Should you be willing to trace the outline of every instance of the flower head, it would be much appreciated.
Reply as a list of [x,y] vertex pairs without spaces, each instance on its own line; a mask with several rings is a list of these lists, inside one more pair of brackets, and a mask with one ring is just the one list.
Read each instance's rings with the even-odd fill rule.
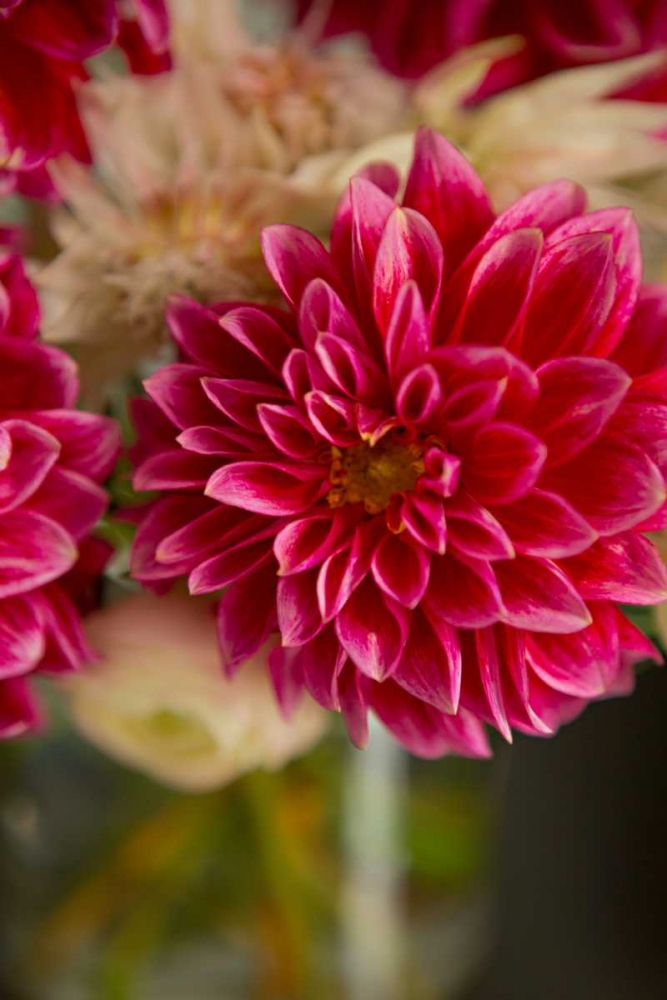
[[61,350],[43,345],[36,338],[39,319],[36,298],[18,257],[6,251],[0,255],[0,738],[17,735],[35,726],[39,718],[27,678],[34,672],[60,674],[77,669],[91,655],[81,630],[76,603],[84,594],[94,568],[100,569],[88,537],[106,507],[107,495],[100,485],[112,467],[119,444],[116,426],[106,418],[75,410],[78,388],[75,365]]
[[[175,70],[170,74],[148,80],[115,78],[87,86],[81,93],[82,113],[100,172],[95,177],[71,160],[57,165],[53,172],[68,209],[58,215],[54,233],[63,250],[40,278],[48,299],[46,334],[51,341],[68,343],[80,362],[84,379],[96,384],[131,371],[141,359],[155,357],[168,339],[164,322],[164,301],[170,292],[183,292],[205,303],[224,298],[270,298],[274,293],[261,257],[258,234],[264,224],[276,221],[300,222],[326,232],[341,188],[327,187],[327,176],[354,151],[391,129],[408,103],[404,88],[361,59],[345,53],[313,54],[296,41],[272,48],[255,46],[230,28],[214,59],[201,54],[196,39],[183,40],[182,12],[202,7],[175,5]],[[231,15],[228,2],[222,2],[211,9]]]
[[134,71],[152,71],[165,68],[168,27],[167,11],[164,0],[132,0],[137,20],[121,19],[119,0],[5,0],[0,6],[0,179],[3,187],[16,186],[24,193],[40,197],[53,192],[44,165],[49,159],[66,152],[78,160],[89,162],[90,154],[76,105],[75,86],[88,77],[84,61],[106,50],[118,36],[128,51]]
[[401,205],[394,200],[399,178],[381,165],[353,179],[334,222],[330,253],[307,231],[288,226],[269,226],[262,239],[266,263],[286,301],[285,311],[232,304],[218,316],[182,297],[170,303],[170,325],[185,360],[155,373],[145,384],[151,400],[137,404],[137,489],[161,492],[138,531],[133,560],[136,577],[157,588],[187,574],[192,594],[222,591],[219,641],[231,670],[277,630],[282,641],[269,657],[274,683],[285,706],[305,687],[322,705],[343,711],[355,742],[364,743],[366,712],[370,707],[409,749],[430,757],[452,750],[480,756],[488,751],[481,721],[491,723],[509,739],[512,729],[549,735],[592,699],[631,689],[633,663],[653,650],[615,605],[654,603],[666,593],[667,575],[644,531],[666,522],[664,445],[667,428],[664,288],[640,289],[640,256],[634,219],[624,208],[585,213],[585,194],[564,180],[534,190],[495,219],[484,187],[466,160],[437,133],[420,131]]
[[90,618],[86,633],[101,657],[95,666],[64,683],[74,723],[89,740],[111,755],[146,772],[169,785],[192,791],[202,791],[224,785],[246,772],[260,767],[274,770],[311,748],[324,734],[327,715],[314,704],[305,702],[288,723],[281,716],[272,693],[266,665],[268,649],[255,654],[235,679],[226,679],[220,669],[214,617],[209,603],[176,595],[160,598],[138,594],[99,612]]

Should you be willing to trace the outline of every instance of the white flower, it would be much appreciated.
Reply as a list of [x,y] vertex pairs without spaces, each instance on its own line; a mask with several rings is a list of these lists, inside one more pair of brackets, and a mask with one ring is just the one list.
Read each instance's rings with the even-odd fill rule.
[[144,594],[131,597],[93,615],[88,626],[89,641],[102,657],[98,664],[63,684],[75,726],[88,740],[112,756],[167,784],[188,791],[202,791],[219,787],[256,768],[278,769],[292,758],[306,752],[322,737],[327,725],[327,714],[313,702],[304,700],[287,722],[278,709],[267,671],[267,646],[242,666],[232,680],[225,677],[220,666],[214,615],[209,602],[178,595],[159,597]]
[[260,255],[260,228],[272,222],[293,222],[326,234],[341,187],[329,184],[333,172],[354,151],[393,129],[408,107],[407,89],[361,56],[338,48],[322,53],[309,51],[298,35],[274,46],[257,46],[245,37],[227,0],[211,3],[191,0],[173,5],[176,69],[159,77],[111,77],[81,87],[81,112],[93,151],[95,173],[68,159],[53,165],[54,180],[64,198],[64,208],[55,212],[53,230],[62,251],[38,278],[45,303],[45,336],[68,346],[80,363],[85,387],[90,388],[135,371],[142,359],[153,359],[165,343],[164,303],[168,293],[184,293],[202,301],[239,298],[265,300],[275,294]]

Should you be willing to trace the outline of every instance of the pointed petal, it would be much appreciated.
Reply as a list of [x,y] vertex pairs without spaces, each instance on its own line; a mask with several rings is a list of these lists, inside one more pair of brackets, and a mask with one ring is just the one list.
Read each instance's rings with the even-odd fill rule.
[[248,461],[230,464],[219,469],[211,476],[206,487],[206,495],[224,503],[257,513],[275,516],[300,513],[308,508],[330,488],[329,480],[322,480],[326,473],[321,466],[257,462]]
[[443,249],[448,271],[452,272],[493,222],[493,211],[481,180],[465,157],[450,143],[435,131],[422,127],[417,133],[414,156],[406,185],[404,205],[419,212],[432,222]]
[[344,649],[359,669],[367,676],[379,680],[386,678],[397,665],[406,644],[409,626],[409,614],[395,602],[384,596],[374,583],[367,577],[353,593],[335,619],[336,633]]
[[374,553],[371,565],[373,576],[379,587],[390,597],[406,608],[415,608],[421,600],[428,586],[430,563],[430,557],[421,546],[413,544],[394,534],[387,534],[380,543]]
[[511,561],[497,563],[494,568],[503,603],[502,619],[517,628],[522,628],[538,632],[564,633],[578,632],[590,624],[591,616],[574,584],[558,566],[548,560],[520,556]]

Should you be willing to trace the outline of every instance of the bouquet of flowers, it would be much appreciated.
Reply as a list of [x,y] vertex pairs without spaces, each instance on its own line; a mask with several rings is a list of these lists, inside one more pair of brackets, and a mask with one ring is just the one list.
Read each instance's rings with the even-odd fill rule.
[[[65,724],[110,755],[178,789],[209,793],[245,773],[277,769],[342,731],[375,762],[398,745],[416,758],[485,757],[516,733],[550,738],[594,701],[632,693],[637,665],[660,660],[659,622],[642,611],[667,599],[660,533],[667,525],[667,284],[667,87],[667,4],[614,3],[309,0],[127,0],[0,0],[0,737],[13,742]],[[255,777],[255,802],[266,802],[272,779]]]

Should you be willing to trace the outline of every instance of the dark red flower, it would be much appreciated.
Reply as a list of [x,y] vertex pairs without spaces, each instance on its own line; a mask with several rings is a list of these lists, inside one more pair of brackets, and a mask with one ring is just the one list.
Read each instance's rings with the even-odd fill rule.
[[615,60],[663,47],[667,42],[667,0],[418,0],[384,0],[380,3],[364,3],[357,0],[334,0],[329,4],[320,0],[299,0],[298,7],[300,19],[318,8],[330,11],[324,25],[324,35],[363,33],[383,66],[398,76],[417,78],[460,49],[491,38],[512,35],[522,36],[526,42],[525,50],[494,68],[484,86],[483,96],[561,68]]
[[[0,0],[0,187],[4,190],[12,187],[29,196],[46,197],[54,192],[44,165],[53,157],[66,153],[83,162],[90,162],[90,154],[77,109],[75,90],[77,84],[88,78],[85,61],[109,48],[118,39],[129,46],[129,58],[134,71],[152,71],[166,67],[168,22],[165,0],[134,0],[136,18],[126,24],[119,14],[119,0]],[[151,57],[142,61],[141,52]]]

